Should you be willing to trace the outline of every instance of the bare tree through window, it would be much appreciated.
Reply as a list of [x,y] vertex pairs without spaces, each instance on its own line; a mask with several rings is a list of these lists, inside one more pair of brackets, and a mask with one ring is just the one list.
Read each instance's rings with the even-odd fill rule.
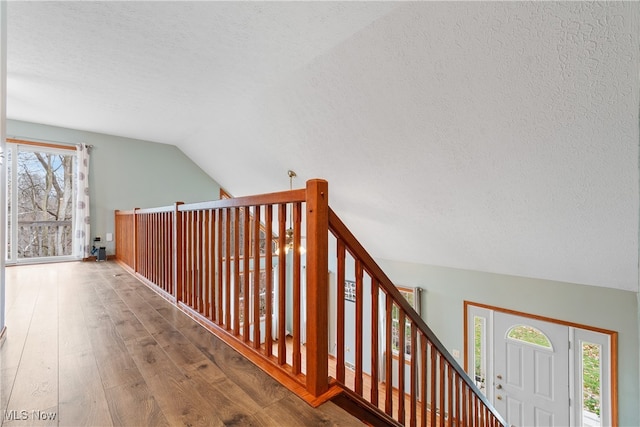
[[[17,234],[16,249],[18,258],[28,258],[72,255],[72,228],[74,177],[73,173],[75,156],[43,151],[18,150],[17,156],[16,181],[13,185],[17,195]],[[9,217],[13,208],[10,202],[9,207]]]

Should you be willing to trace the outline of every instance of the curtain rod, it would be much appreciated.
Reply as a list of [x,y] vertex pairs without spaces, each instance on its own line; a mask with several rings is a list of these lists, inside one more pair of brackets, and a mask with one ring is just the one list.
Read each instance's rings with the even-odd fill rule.
[[[29,143],[30,142],[46,144],[55,145],[60,145],[67,146],[75,149],[75,146],[81,143],[74,143],[43,139],[23,136],[13,135],[7,135],[6,138],[7,141],[10,142],[10,140],[16,140],[18,143],[21,142]],[[91,144],[83,144],[91,148],[95,147]]]

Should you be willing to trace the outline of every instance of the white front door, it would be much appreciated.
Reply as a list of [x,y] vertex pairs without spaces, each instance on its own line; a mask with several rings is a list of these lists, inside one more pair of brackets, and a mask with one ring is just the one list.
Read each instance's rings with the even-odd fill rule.
[[523,427],[534,426],[568,426],[570,422],[569,397],[569,365],[568,360],[569,328],[566,326],[494,311],[494,349],[493,386],[494,406],[505,418],[509,426]]

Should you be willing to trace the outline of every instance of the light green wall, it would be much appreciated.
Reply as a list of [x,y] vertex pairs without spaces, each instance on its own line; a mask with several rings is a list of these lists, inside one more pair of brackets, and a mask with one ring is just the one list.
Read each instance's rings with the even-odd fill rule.
[[463,343],[463,300],[471,301],[610,330],[617,331],[619,348],[618,360],[619,372],[618,378],[619,416],[620,426],[639,426],[640,378],[639,368],[640,338],[638,319],[638,293],[598,287],[518,277],[391,261],[378,260],[380,265],[394,283],[399,286],[421,287],[427,291],[423,293],[423,308],[427,323],[450,351],[456,349],[461,351],[460,361],[462,365]]
[[136,207],[143,208],[170,205],[179,200],[186,203],[218,199],[220,186],[187,157],[175,146],[102,134],[11,120],[7,120],[7,136],[11,137],[77,144],[82,143],[93,145],[90,168],[91,214],[91,237],[100,236],[108,254],[114,253],[114,242],[104,242],[107,232],[114,232],[114,209],[128,210]]

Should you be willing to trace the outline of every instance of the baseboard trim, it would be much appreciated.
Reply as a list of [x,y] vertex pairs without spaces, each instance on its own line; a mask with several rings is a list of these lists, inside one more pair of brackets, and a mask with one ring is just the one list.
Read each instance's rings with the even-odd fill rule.
[[[84,262],[93,261],[97,261],[97,257],[95,256],[90,256],[86,258],[83,258],[82,261]],[[111,260],[115,260],[117,256],[113,255],[107,255],[107,259],[105,259],[109,261]]]

